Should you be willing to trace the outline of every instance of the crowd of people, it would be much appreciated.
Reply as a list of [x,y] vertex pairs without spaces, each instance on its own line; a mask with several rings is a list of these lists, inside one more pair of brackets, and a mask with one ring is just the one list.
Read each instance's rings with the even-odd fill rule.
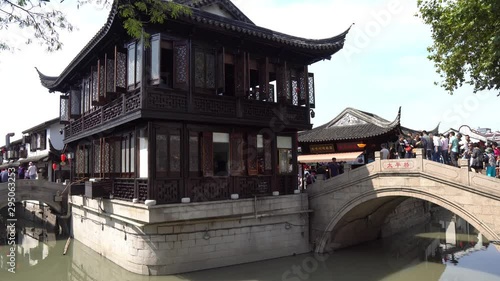
[[25,168],[24,165],[20,164],[17,168],[4,169],[0,172],[0,182],[5,183],[3,182],[8,182],[9,174],[13,173],[12,172],[12,169],[14,169],[14,173],[16,174],[16,179],[36,179],[37,177],[37,169],[36,165],[32,162],[29,162],[28,168]]
[[409,134],[406,136],[400,134],[396,147],[393,146],[389,151],[384,144],[381,150],[381,159],[400,158],[411,158],[415,157],[415,153],[414,148],[420,148],[425,150],[424,156],[426,159],[458,167],[458,159],[468,159],[471,170],[478,173],[482,173],[492,177],[500,177],[499,169],[500,159],[500,149],[496,142],[486,143],[482,141],[473,143],[468,135],[463,136],[459,133],[451,132],[447,135],[443,134],[434,135],[423,130],[422,133]]

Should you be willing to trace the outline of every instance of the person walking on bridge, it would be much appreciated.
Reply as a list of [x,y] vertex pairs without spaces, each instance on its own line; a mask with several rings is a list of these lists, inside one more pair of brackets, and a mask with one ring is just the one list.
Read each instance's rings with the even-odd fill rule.
[[29,162],[29,166],[26,172],[28,174],[28,178],[31,179],[36,179],[37,175],[37,169],[36,165],[35,165],[31,162]]

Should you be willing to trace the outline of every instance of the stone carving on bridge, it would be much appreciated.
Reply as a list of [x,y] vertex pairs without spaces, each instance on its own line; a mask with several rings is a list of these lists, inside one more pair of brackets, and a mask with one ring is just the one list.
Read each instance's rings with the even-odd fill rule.
[[414,168],[415,164],[414,161],[391,161],[384,163],[385,161],[382,164],[384,169],[410,169]]

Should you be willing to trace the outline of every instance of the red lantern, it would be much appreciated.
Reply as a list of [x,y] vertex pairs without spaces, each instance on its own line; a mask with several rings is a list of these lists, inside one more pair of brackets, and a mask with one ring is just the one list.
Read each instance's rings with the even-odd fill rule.
[[53,170],[56,170],[57,169],[57,165],[58,164],[54,163],[52,165]]
[[66,155],[65,154],[61,154],[61,161],[64,162],[66,161]]

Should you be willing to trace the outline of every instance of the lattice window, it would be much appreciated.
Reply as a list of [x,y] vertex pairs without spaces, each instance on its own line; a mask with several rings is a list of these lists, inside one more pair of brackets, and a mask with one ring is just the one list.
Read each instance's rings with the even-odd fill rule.
[[79,90],[71,90],[70,93],[70,104],[71,102],[70,117],[73,118],[78,118],[81,114],[82,101],[81,98],[81,91]]
[[102,152],[103,150],[102,164],[103,162],[102,172],[106,174],[110,173],[111,169],[111,154],[112,156],[110,143],[106,138],[102,144],[103,146]]
[[156,175],[158,178],[173,177],[179,177],[181,168],[181,144],[180,131],[176,129],[156,128]]
[[269,91],[268,100],[270,102],[274,102],[275,88],[273,84],[269,84],[268,89],[269,87]]
[[85,147],[81,145],[80,144],[77,148],[77,150],[75,156],[76,164],[75,171],[77,175],[77,177],[83,177],[85,173]]
[[101,145],[100,140],[95,140],[93,146],[93,161],[94,167],[93,171],[95,175],[100,177],[101,169]]
[[106,62],[106,91],[107,93],[116,92],[115,88],[115,84],[114,79],[115,79],[114,74],[114,60],[110,59],[107,59]]
[[202,137],[202,158],[203,172],[203,176],[207,177],[208,176],[213,176],[213,136],[212,132],[203,132]]
[[141,82],[142,74],[142,67],[143,49],[143,44],[141,39],[137,44],[136,53],[136,62],[135,83],[139,83]]
[[196,132],[190,132],[189,139],[189,171],[195,175],[193,176],[198,176],[200,171],[199,154],[200,148],[199,150],[200,141],[199,134]]
[[264,137],[263,141],[264,145],[264,163],[265,171],[267,172],[271,172],[272,170],[272,142],[270,138],[268,137]]
[[243,175],[245,168],[243,153],[244,147],[243,134],[241,133],[232,133],[230,136],[230,157],[231,171],[231,175]]
[[299,101],[299,105],[304,105],[306,104],[307,92],[306,73],[308,73],[305,71],[300,71],[298,77],[298,81]]
[[37,149],[41,150],[45,150],[46,148],[47,141],[47,137],[46,130],[41,130],[43,131],[38,132],[37,137],[39,140],[39,146],[38,144]]
[[115,79],[114,79],[116,84],[115,89],[118,93],[118,91],[122,91],[126,88],[126,84],[127,62],[127,56],[125,53],[119,52],[117,47],[115,47]]
[[195,51],[195,87],[207,89],[215,89],[216,68],[215,67],[215,55],[214,51],[206,50],[199,50],[199,49]]
[[91,82],[91,88],[92,104],[96,104],[99,100],[98,85],[98,77],[97,68],[96,66],[92,66],[91,69],[92,69]]
[[176,88],[187,89],[188,84],[189,62],[189,46],[187,41],[173,41],[174,65],[174,71],[175,75],[174,87]]
[[35,133],[30,135],[30,151],[33,152],[37,150],[38,146],[37,139],[38,135]]
[[247,139],[247,153],[245,153],[247,160],[248,175],[257,175],[258,173],[258,163],[259,157],[257,140],[257,136],[254,134],[248,134]]
[[284,74],[284,86],[283,84],[285,94],[286,96],[287,103],[291,103],[292,101],[291,82],[291,78],[290,71],[287,69],[285,69]]
[[130,86],[134,86],[135,84],[135,71],[136,53],[136,49],[135,51],[136,46],[135,43],[133,43],[128,45],[127,65],[127,85]]
[[292,104],[296,106],[299,104],[299,93],[298,82],[296,79],[292,79],[291,82]]
[[198,87],[204,87],[205,83],[205,64],[204,55],[202,51],[196,50],[195,53],[195,86]]
[[69,96],[60,96],[60,123],[63,124],[68,124],[70,121],[70,109]]
[[174,174],[180,175],[181,155],[181,143],[179,130],[176,130],[176,132],[171,132],[170,136],[169,149],[169,160],[170,158],[169,168],[171,173]]
[[314,80],[314,75],[313,73],[309,73],[308,76],[308,86],[309,100],[310,108],[315,108],[315,97]]
[[99,90],[99,94],[98,101],[101,102],[103,101],[106,95],[106,85],[105,74],[106,72],[104,63],[99,60],[98,64],[99,82],[98,86]]

